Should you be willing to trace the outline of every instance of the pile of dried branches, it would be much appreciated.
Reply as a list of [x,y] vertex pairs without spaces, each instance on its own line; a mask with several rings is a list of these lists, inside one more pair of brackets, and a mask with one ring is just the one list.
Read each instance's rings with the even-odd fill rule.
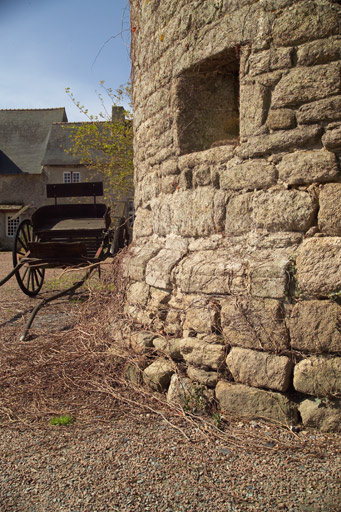
[[159,415],[188,440],[220,439],[228,445],[255,450],[273,448],[295,449],[303,444],[295,434],[274,428],[274,442],[269,446],[269,436],[264,437],[257,429],[249,428],[245,437],[245,429],[236,429],[237,420],[230,419],[217,426],[209,416],[194,414],[175,404],[168,404],[163,395],[153,392],[144,384],[128,378],[127,369],[133,366],[137,374],[142,372],[146,365],[146,358],[152,358],[156,354],[136,355],[122,335],[122,326],[129,330],[129,320],[124,313],[124,299],[127,284],[120,270],[120,258],[116,258],[101,286],[87,289],[87,300],[79,306],[73,327],[65,331],[54,333],[43,332],[37,337],[26,342],[0,343],[1,372],[0,377],[0,423],[5,424],[33,426],[47,425],[51,416],[67,414],[75,418],[79,425],[107,422],[118,416],[126,415],[136,419],[141,412]]

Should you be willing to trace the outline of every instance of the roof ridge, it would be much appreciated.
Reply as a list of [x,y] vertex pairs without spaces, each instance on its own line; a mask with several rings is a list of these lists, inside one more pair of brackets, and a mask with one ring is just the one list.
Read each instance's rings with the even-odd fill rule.
[[68,125],[85,124],[89,124],[108,123],[111,121],[73,121],[75,122],[70,121],[64,122],[58,121],[54,121],[50,124],[55,125]]
[[55,110],[66,110],[65,107],[52,107],[48,108],[32,108],[12,109],[0,109],[0,113],[2,111],[30,111]]

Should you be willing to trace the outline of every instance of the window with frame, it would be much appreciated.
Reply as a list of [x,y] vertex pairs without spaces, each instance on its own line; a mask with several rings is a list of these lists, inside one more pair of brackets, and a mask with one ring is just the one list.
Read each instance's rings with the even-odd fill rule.
[[6,218],[6,236],[10,238],[13,238],[20,223],[20,216],[13,219],[13,215],[7,215]]
[[63,182],[66,183],[79,183],[80,181],[80,172],[72,171],[67,171],[69,172],[64,172],[63,177]]

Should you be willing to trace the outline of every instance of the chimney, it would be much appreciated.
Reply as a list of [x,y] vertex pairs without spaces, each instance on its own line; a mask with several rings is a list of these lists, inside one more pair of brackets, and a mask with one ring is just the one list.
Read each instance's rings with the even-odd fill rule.
[[112,109],[112,121],[115,122],[122,122],[125,120],[124,109],[122,106],[113,106]]

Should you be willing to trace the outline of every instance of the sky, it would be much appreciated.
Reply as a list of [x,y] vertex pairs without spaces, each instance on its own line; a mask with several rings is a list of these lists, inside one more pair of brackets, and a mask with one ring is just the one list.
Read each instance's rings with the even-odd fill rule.
[[[65,107],[70,122],[87,120],[73,104],[65,90],[68,86],[77,100],[88,109],[90,114],[97,115],[104,110],[95,92],[101,90],[100,81],[104,81],[106,86],[114,90],[128,81],[130,74],[129,41],[129,19],[128,0],[0,0],[0,109],[50,108]],[[112,102],[108,99],[105,104],[110,112]]]

